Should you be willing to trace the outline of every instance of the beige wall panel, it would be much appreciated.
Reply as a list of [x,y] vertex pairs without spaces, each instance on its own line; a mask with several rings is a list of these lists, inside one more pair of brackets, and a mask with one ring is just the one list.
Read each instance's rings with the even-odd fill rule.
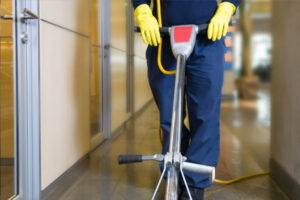
[[134,61],[134,76],[135,80],[134,87],[134,101],[135,105],[134,106],[134,110],[137,111],[143,106],[152,98],[152,94],[149,85],[147,75],[147,63],[145,57],[147,47],[148,46],[143,43],[142,39],[139,34],[135,34],[134,37],[134,56],[135,54]]
[[85,35],[90,35],[90,30],[89,26],[90,24],[89,20],[90,18],[90,11],[91,7],[90,6],[91,0],[40,0],[40,12],[41,18],[50,22],[67,28]]
[[146,60],[139,57],[135,57],[134,60],[134,96],[135,94],[134,101],[135,105],[134,106],[134,111],[138,111],[141,108],[152,98],[152,94],[148,83],[147,72],[147,65]]
[[272,72],[272,128],[271,157],[300,185],[300,158],[299,154],[300,134],[300,84],[300,67],[299,69],[300,58],[298,54],[300,44],[299,35],[300,28],[299,17],[300,4],[296,1],[289,0],[287,1],[274,1],[273,8],[273,32],[274,44]]
[[127,120],[129,116],[127,113],[127,82],[126,49],[126,13],[125,14],[126,7],[125,0],[115,0],[111,2],[111,16],[110,20],[111,24],[111,77],[112,111],[111,118],[112,116],[111,127],[112,131],[114,131],[123,124],[125,120]]
[[89,127],[89,64],[90,57],[89,52],[89,39],[46,23],[42,22],[41,25],[41,116],[41,157],[42,189],[46,187],[73,165],[77,161],[89,151],[90,136]]
[[111,93],[112,97],[111,104],[112,113],[111,118],[111,127],[112,131],[114,131],[124,123],[124,121],[128,118],[127,109],[126,111],[127,106],[127,102],[126,75],[126,56],[125,52],[112,48],[111,51]]
[[138,56],[139,57],[145,58],[146,51],[147,47],[143,42],[141,37],[139,33],[136,33],[134,36],[134,55]]
[[98,17],[99,19],[98,13],[99,15],[98,8],[98,1],[101,1],[99,0],[89,0],[91,1],[90,6],[90,33],[91,41],[92,45],[99,45],[99,30]]
[[125,0],[115,0],[111,1],[111,45],[116,48],[121,50],[126,51],[126,12],[125,14],[126,7]]

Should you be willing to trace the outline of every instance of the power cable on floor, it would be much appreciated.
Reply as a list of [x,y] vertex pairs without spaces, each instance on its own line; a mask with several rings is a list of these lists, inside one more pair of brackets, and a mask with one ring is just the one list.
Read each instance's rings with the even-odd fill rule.
[[240,177],[234,179],[228,180],[215,179],[214,182],[221,185],[228,185],[243,181],[248,180],[253,178],[257,178],[257,177],[270,175],[270,172],[262,172],[260,173],[254,174],[246,176]]

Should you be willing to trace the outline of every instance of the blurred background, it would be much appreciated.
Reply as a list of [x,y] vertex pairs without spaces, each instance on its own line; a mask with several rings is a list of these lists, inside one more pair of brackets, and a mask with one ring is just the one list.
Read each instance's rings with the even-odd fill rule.
[[[40,103],[39,107],[40,141],[40,160],[35,160],[41,171],[32,172],[39,174],[41,182],[38,186],[41,192],[39,197],[32,199],[149,199],[159,176],[159,171],[156,163],[126,166],[118,166],[116,159],[119,154],[133,153],[150,154],[160,152],[159,125],[158,111],[155,105],[148,85],[145,55],[146,46],[142,43],[140,37],[131,30],[134,25],[133,10],[129,0],[42,0],[30,2],[37,7],[39,38],[35,38],[38,43],[39,95]],[[220,160],[217,170],[217,178],[227,180],[264,173],[264,175],[227,185],[216,184],[206,192],[206,199],[300,199],[300,157],[298,153],[300,126],[298,122],[300,118],[300,77],[298,49],[300,44],[299,32],[300,28],[300,2],[291,0],[244,0],[232,20],[230,30],[225,39],[226,48],[225,59],[225,77],[222,102],[221,131],[222,135]],[[19,3],[24,1],[0,0],[0,176],[0,199],[6,199],[19,194],[18,151],[20,147],[17,141],[22,131],[17,131],[19,114],[16,108],[17,97],[15,92],[18,81],[17,54],[21,44],[14,38],[19,33],[15,26],[18,22],[15,17]],[[27,56],[35,52],[27,51]]]

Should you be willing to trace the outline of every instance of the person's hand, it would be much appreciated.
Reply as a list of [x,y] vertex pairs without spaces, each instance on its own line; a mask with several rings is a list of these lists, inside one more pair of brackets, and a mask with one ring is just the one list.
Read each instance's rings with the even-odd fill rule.
[[208,39],[212,40],[213,41],[219,40],[227,34],[230,21],[230,20],[236,9],[236,8],[232,3],[226,2],[222,2],[224,3],[220,3],[216,12],[212,19],[211,19],[209,24],[208,27]]
[[157,21],[155,17],[152,14],[152,12],[150,8],[147,4],[142,4],[135,9],[134,13],[136,21],[139,27],[141,32],[142,38],[145,44],[152,45],[156,46],[161,43],[161,38],[159,30],[159,26]]

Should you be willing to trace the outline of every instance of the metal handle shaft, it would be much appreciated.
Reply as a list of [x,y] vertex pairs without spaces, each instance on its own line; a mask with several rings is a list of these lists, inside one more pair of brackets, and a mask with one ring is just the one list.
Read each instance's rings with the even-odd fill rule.
[[210,176],[210,181],[213,182],[215,178],[215,167],[213,167],[205,165],[195,164],[196,163],[183,162],[182,165],[182,169],[185,170],[198,173],[202,174],[206,174],[210,175],[209,178]]

